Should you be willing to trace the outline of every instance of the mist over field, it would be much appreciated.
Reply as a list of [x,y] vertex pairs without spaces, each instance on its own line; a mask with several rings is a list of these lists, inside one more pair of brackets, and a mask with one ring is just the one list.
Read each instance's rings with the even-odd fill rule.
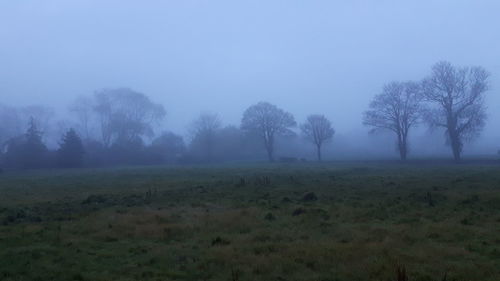
[[0,280],[159,281],[500,281],[500,0],[177,0],[16,0],[0,0]]
[[[35,105],[51,106],[56,113],[50,122],[64,121],[66,127],[71,127],[75,120],[68,110],[77,97],[92,95],[95,91],[125,87],[147,95],[151,100],[164,106],[167,114],[155,128],[156,134],[166,130],[182,135],[189,143],[191,123],[202,112],[217,113],[223,125],[239,126],[245,109],[259,101],[267,101],[293,114],[299,124],[310,114],[324,114],[332,123],[336,135],[326,148],[329,159],[349,158],[396,157],[393,137],[384,133],[368,135],[369,128],[362,125],[362,116],[374,95],[380,93],[384,85],[392,81],[418,81],[429,75],[434,64],[445,60],[457,66],[481,66],[490,73],[490,88],[485,94],[487,122],[479,137],[464,146],[464,155],[494,155],[500,147],[499,112],[500,97],[498,93],[500,68],[498,53],[500,47],[498,1],[449,1],[150,1],[146,3],[134,1],[1,1],[0,6],[0,103],[20,107]],[[449,154],[441,129],[430,131],[425,124],[421,124],[410,133],[411,155],[429,156]],[[59,137],[53,136],[48,145],[56,148]]]

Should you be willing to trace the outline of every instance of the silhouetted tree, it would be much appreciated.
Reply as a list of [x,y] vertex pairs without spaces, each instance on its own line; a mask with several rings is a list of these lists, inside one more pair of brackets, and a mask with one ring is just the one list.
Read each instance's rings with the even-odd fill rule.
[[5,153],[6,146],[8,141],[14,137],[21,135],[23,132],[23,128],[26,124],[26,122],[22,122],[20,114],[18,109],[7,105],[0,104],[0,151]]
[[32,169],[41,168],[47,165],[46,160],[47,147],[45,145],[42,140],[42,134],[38,129],[34,118],[31,118],[29,124],[27,132],[24,135],[10,139],[7,143],[6,161],[8,166],[15,168],[28,169]]
[[213,161],[213,153],[215,142],[216,133],[221,128],[221,122],[217,114],[203,113],[193,122],[191,127],[193,138],[191,146],[192,148],[197,147],[201,148],[203,154],[206,161]]
[[137,142],[137,138],[150,137],[154,135],[153,127],[155,123],[161,121],[166,115],[164,107],[162,105],[154,103],[144,94],[125,88],[113,89],[103,90],[95,94],[94,112],[97,114],[97,118],[101,132],[101,136],[104,146],[109,147],[114,141],[119,140],[122,142]]
[[214,150],[214,158],[219,161],[229,161],[240,160],[244,157],[245,149],[243,140],[244,138],[244,134],[241,129],[237,127],[232,125],[228,125],[218,130],[216,136],[216,140]]
[[244,112],[241,125],[242,130],[259,135],[263,141],[270,162],[274,161],[274,143],[276,135],[280,135],[293,134],[293,132],[288,128],[296,126],[296,124],[293,115],[267,102],[260,102],[251,106]]
[[84,164],[87,166],[97,167],[98,166],[104,166],[110,163],[108,155],[109,148],[105,147],[100,141],[90,139],[88,140],[84,140],[83,142],[85,154],[84,155]]
[[25,157],[26,157],[24,153],[25,137],[24,135],[20,135],[22,136],[13,137],[6,141],[5,146],[5,150],[4,159],[5,167],[17,169],[21,169],[24,168],[23,163]]
[[84,140],[90,140],[92,137],[92,128],[94,117],[94,106],[95,108],[94,101],[89,97],[83,96],[77,98],[75,102],[71,105],[69,109],[72,114],[76,117],[76,121],[77,129],[80,133]]
[[317,150],[317,154],[318,162],[322,160],[321,152],[321,148],[324,142],[332,138],[335,132],[331,125],[331,122],[323,115],[311,115],[307,117],[306,123],[302,124],[301,129],[304,135],[315,144]]
[[445,128],[446,132],[447,142],[451,147],[455,161],[460,160],[464,142],[469,141],[477,137],[485,125],[486,116],[484,102],[484,94],[488,89],[489,79],[489,73],[481,67],[468,67],[458,68],[453,66],[448,62],[443,62],[438,63],[433,66],[431,75],[423,81],[423,94],[425,99],[434,105],[426,111],[425,118],[432,127],[440,127]]
[[375,96],[370,105],[370,109],[364,113],[363,123],[368,126],[374,127],[371,132],[375,132],[379,130],[388,130],[394,132],[397,137],[397,146],[401,160],[406,160],[408,151],[408,135],[411,128],[418,123],[421,111],[421,97],[419,84],[414,82],[393,82],[384,86],[382,93]]
[[83,166],[83,158],[85,151],[81,139],[74,129],[71,129],[63,135],[57,154],[58,163],[61,167],[68,168],[75,168]]
[[155,162],[160,163],[173,163],[181,159],[186,152],[186,146],[184,142],[183,137],[175,134],[171,132],[165,132],[155,139],[153,141],[150,147],[149,146],[149,151],[155,155]]
[[42,132],[39,131],[35,123],[35,119],[31,117],[29,126],[26,135],[25,151],[26,157],[24,161],[25,167],[30,168],[39,168],[43,166],[44,156],[47,151],[47,147],[45,145],[42,141]]
[[43,138],[47,138],[47,132],[52,129],[52,119],[54,115],[54,110],[49,107],[37,105],[33,105],[19,108],[2,105],[0,103],[0,145],[4,145],[8,140],[21,135],[25,132],[26,124],[29,124],[33,120],[38,130],[43,131],[44,133]]
[[23,123],[27,122],[29,123],[34,122],[37,129],[43,132],[42,138],[46,138],[50,135],[52,127],[52,121],[55,115],[54,109],[50,107],[41,105],[29,105],[31,106],[24,107],[19,110],[22,116]]
[[107,150],[107,157],[110,164],[117,165],[136,165],[149,164],[148,161],[145,149],[146,149],[144,142],[141,137],[137,137],[132,139],[126,138],[117,139]]

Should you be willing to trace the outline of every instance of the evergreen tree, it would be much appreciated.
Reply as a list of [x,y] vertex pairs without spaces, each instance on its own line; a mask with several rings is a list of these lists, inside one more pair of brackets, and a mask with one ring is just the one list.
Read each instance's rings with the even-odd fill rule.
[[83,158],[85,151],[81,139],[75,131],[74,129],[70,129],[67,133],[63,135],[59,150],[57,152],[58,162],[61,167],[68,168],[72,168],[81,167],[83,164]]
[[47,148],[42,140],[42,132],[39,131],[36,125],[34,118],[31,118],[29,124],[27,132],[22,136],[11,139],[7,144],[6,162],[14,168],[31,169],[41,168],[45,166],[47,150]]
[[42,140],[42,132],[38,130],[35,121],[33,117],[31,117],[28,129],[25,135],[24,156],[22,160],[24,168],[32,169],[37,168],[42,168],[46,159],[47,148]]

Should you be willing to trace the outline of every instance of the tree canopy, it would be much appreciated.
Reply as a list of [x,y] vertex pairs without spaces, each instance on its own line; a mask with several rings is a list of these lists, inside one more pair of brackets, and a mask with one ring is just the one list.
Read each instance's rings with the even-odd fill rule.
[[287,112],[268,102],[260,102],[251,106],[244,112],[241,125],[241,128],[246,131],[259,135],[263,141],[268,157],[269,161],[274,161],[274,143],[276,135],[288,135],[294,133],[289,129],[296,126],[295,120],[292,114]]

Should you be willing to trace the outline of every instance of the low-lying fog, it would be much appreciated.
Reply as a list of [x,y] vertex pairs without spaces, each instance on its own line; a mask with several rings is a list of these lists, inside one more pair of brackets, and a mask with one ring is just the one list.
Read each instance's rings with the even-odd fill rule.
[[[154,134],[140,135],[148,144],[163,131],[171,131],[184,137],[187,147],[193,136],[193,122],[202,113],[217,113],[221,127],[233,125],[239,128],[244,112],[248,107],[261,101],[266,101],[292,114],[298,124],[294,129],[303,145],[292,145],[280,138],[276,143],[277,156],[315,158],[315,147],[301,138],[300,126],[309,114],[322,114],[331,121],[335,133],[331,141],[324,145],[324,159],[397,158],[396,139],[391,131],[369,134],[370,127],[363,125],[363,116],[374,96],[381,93],[385,85],[393,81],[421,81],[432,74],[432,66],[441,61],[448,61],[455,67],[481,66],[489,73],[488,90],[484,93],[487,119],[478,137],[462,146],[465,155],[495,155],[500,148],[500,64],[499,1],[433,0],[417,1],[219,1],[136,1],[122,0],[104,1],[29,0],[0,2],[0,103],[4,109],[0,126],[0,139],[4,142],[27,129],[30,116],[38,116],[44,140],[49,148],[56,149],[65,130],[74,127],[82,135],[81,119],[70,110],[79,96],[92,97],[97,90],[127,88],[146,95],[153,103],[163,105],[166,114],[154,127]],[[430,130],[426,122],[421,122],[409,134],[409,157],[451,157],[450,147],[445,144],[444,129]],[[33,104],[52,108],[54,112],[36,114]],[[92,129],[96,139],[102,137],[97,127],[97,116]],[[5,108],[17,111],[15,119]]]

